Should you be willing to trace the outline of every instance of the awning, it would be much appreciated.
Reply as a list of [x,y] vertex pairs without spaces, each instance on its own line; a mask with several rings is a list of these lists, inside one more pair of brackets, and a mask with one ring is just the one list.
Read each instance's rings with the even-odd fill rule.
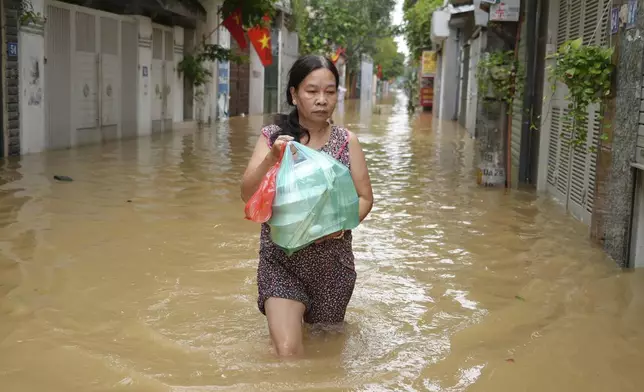
[[121,15],[138,15],[150,17],[154,21],[161,24],[170,25],[175,25],[190,28],[195,28],[197,20],[206,22],[207,12],[198,0],[61,0],[64,2],[90,8]]

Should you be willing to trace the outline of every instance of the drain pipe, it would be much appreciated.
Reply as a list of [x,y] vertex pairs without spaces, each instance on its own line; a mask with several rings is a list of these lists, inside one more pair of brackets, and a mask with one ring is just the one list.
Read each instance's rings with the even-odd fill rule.
[[[526,45],[527,50],[526,67],[526,76],[524,89],[522,121],[519,166],[519,182],[529,183],[531,181],[532,149],[531,125],[533,118],[533,110],[535,102],[535,93],[536,65],[538,45]],[[530,43],[537,42],[537,24],[539,5],[541,1],[534,0],[527,2],[528,9],[527,10],[526,42]]]
[[[445,51],[446,53],[445,47],[448,42],[450,37],[448,36],[443,43],[440,48],[441,54],[441,73],[440,82],[438,117],[441,122],[443,120],[444,106],[445,108],[444,101],[444,94],[445,88],[444,84],[445,80],[445,65],[447,62],[445,58]],[[449,0],[444,0],[442,9],[448,8],[449,4]]]
[[461,38],[462,30],[457,28],[456,41],[457,59],[456,63],[457,73],[457,84],[456,88],[455,101],[454,112],[452,117],[452,121],[457,121],[458,119],[459,106],[461,82],[461,78],[462,76],[461,72],[462,52],[461,44],[462,36]]

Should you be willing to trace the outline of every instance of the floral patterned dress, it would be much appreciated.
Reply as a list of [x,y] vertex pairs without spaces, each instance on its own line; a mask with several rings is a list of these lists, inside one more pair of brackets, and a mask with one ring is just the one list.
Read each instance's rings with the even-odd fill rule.
[[[346,231],[342,239],[331,239],[318,244],[312,244],[289,257],[270,239],[270,225],[264,223],[261,228],[259,258],[257,274],[258,294],[258,308],[265,315],[264,302],[271,297],[288,299],[301,302],[305,305],[304,322],[311,324],[336,324],[344,321],[345,314],[355,286],[356,276],[352,246],[352,232]],[[319,150],[333,156],[350,169],[349,150],[348,146],[349,136],[347,129],[336,126],[332,126],[329,142]],[[270,141],[272,135],[280,131],[278,125],[271,125],[262,129],[262,133]]]

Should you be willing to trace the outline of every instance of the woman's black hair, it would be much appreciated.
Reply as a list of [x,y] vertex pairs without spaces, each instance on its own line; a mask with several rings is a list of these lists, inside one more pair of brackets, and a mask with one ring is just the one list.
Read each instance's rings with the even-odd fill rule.
[[[291,87],[297,89],[304,79],[311,73],[319,69],[325,68],[332,72],[336,81],[336,89],[339,85],[339,73],[336,67],[331,60],[326,57],[317,55],[306,55],[297,59],[289,71],[289,75],[288,84],[286,88],[286,94],[287,102],[290,106],[294,106],[291,91]],[[287,115],[282,114],[278,115],[275,122],[282,129],[271,136],[271,145],[280,135],[287,135],[293,137],[295,141],[299,142],[303,136],[310,137],[309,131],[300,125],[298,111],[296,107]]]

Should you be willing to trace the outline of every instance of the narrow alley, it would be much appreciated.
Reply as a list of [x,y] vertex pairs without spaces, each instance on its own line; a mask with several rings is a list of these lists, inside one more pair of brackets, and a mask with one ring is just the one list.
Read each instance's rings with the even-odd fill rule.
[[[211,130],[184,129],[137,139],[26,156],[4,163],[0,182],[0,390],[15,392],[49,391],[405,391],[570,392],[641,391],[644,379],[639,367],[644,360],[644,272],[620,270],[588,237],[588,227],[562,212],[554,202],[527,192],[481,188],[476,183],[474,139],[452,123],[432,124],[432,113],[406,114],[407,98],[400,93],[375,108],[347,100],[334,118],[358,134],[367,155],[376,199],[373,213],[354,235],[358,284],[348,311],[345,333],[308,333],[306,359],[282,362],[271,355],[265,319],[257,310],[255,281],[259,227],[245,219],[239,194],[239,182],[262,125],[271,119],[255,115],[216,123]],[[73,182],[55,182],[53,175],[71,176]]]

